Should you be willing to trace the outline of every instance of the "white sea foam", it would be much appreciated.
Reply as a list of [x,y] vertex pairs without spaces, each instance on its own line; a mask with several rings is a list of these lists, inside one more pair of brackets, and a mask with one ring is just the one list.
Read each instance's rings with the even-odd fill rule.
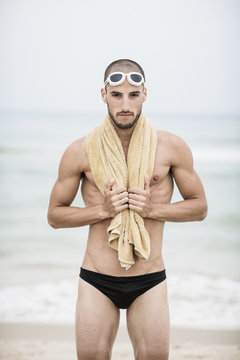
[[48,282],[27,286],[16,286],[1,288],[0,291],[0,302],[1,306],[0,313],[0,321],[21,322],[59,323],[73,323],[76,297],[77,292],[76,288],[76,284],[72,283],[69,281],[64,281],[57,283],[52,283]]
[[240,309],[239,305],[240,301],[240,282],[238,281],[224,278],[210,278],[200,275],[195,274],[182,277],[175,275],[170,276],[168,280],[170,309],[171,319],[174,326],[219,329],[240,329]]
[[[239,309],[240,293],[240,282],[222,278],[211,279],[201,275],[194,274],[183,278],[177,275],[172,275],[168,277],[169,300],[170,305],[171,325],[179,327],[203,328],[216,329],[240,329],[240,313]],[[0,321],[53,323],[74,324],[75,306],[77,292],[77,287],[76,283],[68,281],[64,281],[57,283],[51,283],[49,282],[26,286],[0,288]],[[125,322],[123,316],[121,323]]]

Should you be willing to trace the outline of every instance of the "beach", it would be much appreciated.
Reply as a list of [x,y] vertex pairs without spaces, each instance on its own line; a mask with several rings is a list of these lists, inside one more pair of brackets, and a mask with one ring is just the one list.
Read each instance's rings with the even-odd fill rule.
[[[148,195],[156,212],[149,210],[147,217],[153,217],[150,232],[150,267],[140,264],[138,274],[161,271],[165,267],[170,320],[170,360],[240,360],[240,104],[239,31],[240,0],[164,1],[132,0],[113,4],[110,0],[76,1],[2,0],[0,4],[0,42],[1,46],[0,71],[0,360],[77,360],[74,327],[80,268],[84,265],[89,264],[89,270],[114,275],[102,251],[103,246],[100,232],[94,239],[97,251],[88,251],[90,262],[83,262],[88,244],[89,226],[53,229],[48,222],[48,209],[51,192],[59,174],[58,204],[80,208],[79,216],[93,213],[94,209],[83,210],[93,201],[100,207],[101,198],[91,179],[92,168],[87,170],[83,147],[76,155],[77,143],[85,143],[84,137],[103,122],[107,114],[117,118],[123,112],[131,113],[137,121],[140,110],[159,131],[156,165],[151,177]],[[127,310],[121,308],[119,328],[112,354],[112,360],[134,360],[134,354],[127,330]],[[191,151],[194,170],[203,184],[208,204],[208,216],[202,221],[183,221],[197,218],[194,205],[199,203],[198,181],[191,182]],[[113,92],[105,82],[113,71],[123,71],[128,77]],[[114,162],[109,158],[108,167],[121,172],[118,166],[119,151],[114,151],[109,141],[108,147],[114,154]],[[130,81],[130,72],[140,72],[145,79],[142,85]],[[71,197],[69,183],[77,185],[79,179],[79,188],[71,204],[66,199]],[[62,222],[59,226],[77,224],[77,210],[68,209],[76,221]],[[164,219],[181,221],[165,221],[163,234],[154,232],[154,227],[162,227]],[[75,161],[71,161],[66,150],[72,145]],[[96,310],[101,311],[97,296],[91,299]],[[115,249],[109,250],[109,264],[116,255]],[[139,151],[144,153],[148,146],[139,144]],[[81,164],[72,177],[70,168],[77,168],[77,163]],[[127,151],[127,137],[123,141],[123,149]],[[134,166],[136,177],[142,172]],[[152,246],[152,233],[155,241],[159,246]],[[91,261],[96,254],[98,265]],[[121,66],[116,59],[125,58]],[[173,185],[173,194],[170,198],[171,181]],[[140,313],[145,325],[147,318]],[[60,162],[65,170],[59,172]],[[162,325],[157,317],[153,322]],[[167,198],[172,205],[164,205]],[[89,191],[87,178],[92,185]],[[152,310],[149,303],[148,317]],[[128,155],[125,164],[129,168]],[[163,262],[157,261],[162,254]],[[86,171],[80,174],[82,166]]]
[[[0,359],[5,360],[28,360],[32,359],[51,360],[72,360],[77,359],[75,350],[74,333],[74,326],[70,325],[57,325],[1,323],[0,328],[1,337],[0,344]],[[170,360],[183,360],[187,359],[192,360],[197,359],[220,360],[240,360],[240,331],[231,331],[188,329],[172,328],[171,333]],[[120,326],[113,349],[112,360],[134,360],[133,352],[127,332],[126,327]]]
[[[0,360],[23,360],[33,359],[49,360],[76,360],[74,336],[74,321],[79,269],[81,265],[87,243],[88,227],[54,230],[48,225],[46,216],[50,192],[56,178],[59,161],[64,150],[75,138],[83,136],[100,121],[98,117],[81,114],[73,115],[23,114],[1,115],[0,144],[0,181],[1,212],[0,227],[1,238],[0,250]],[[163,252],[167,276],[171,326],[171,337],[170,360],[190,359],[225,360],[240,360],[240,314],[239,310],[240,290],[239,256],[240,248],[240,216],[239,190],[240,160],[240,119],[236,117],[165,117],[152,114],[151,118],[156,127],[177,133],[186,140],[192,149],[195,161],[195,167],[205,186],[209,207],[209,213],[206,221],[189,223],[166,223],[163,244]],[[130,341],[127,334],[125,318],[121,315],[119,331],[113,351],[113,359],[134,359]],[[80,190],[72,205],[83,207]],[[176,186],[172,201],[180,200]]]

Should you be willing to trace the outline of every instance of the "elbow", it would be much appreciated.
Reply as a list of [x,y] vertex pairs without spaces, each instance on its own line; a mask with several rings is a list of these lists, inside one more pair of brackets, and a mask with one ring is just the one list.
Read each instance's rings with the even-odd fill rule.
[[48,219],[48,224],[54,229],[58,229],[59,227],[52,221]]
[[58,227],[56,223],[50,218],[48,216],[48,223],[53,229],[57,229]]
[[49,209],[47,216],[48,223],[52,228],[56,229],[60,228],[59,227],[56,222],[53,215]]
[[208,206],[206,201],[201,207],[198,218],[199,221],[203,221],[207,216],[208,212]]

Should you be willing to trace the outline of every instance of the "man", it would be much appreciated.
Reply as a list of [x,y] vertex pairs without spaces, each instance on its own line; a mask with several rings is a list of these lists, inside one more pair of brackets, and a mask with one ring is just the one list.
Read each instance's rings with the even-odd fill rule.
[[[170,133],[157,130],[156,145],[152,174],[144,176],[142,188],[122,186],[117,186],[118,177],[107,179],[104,191],[101,191],[95,180],[96,168],[91,168],[86,138],[78,139],[67,148],[60,163],[59,175],[51,194],[48,216],[49,225],[56,228],[78,227],[90,224],[87,247],[79,279],[79,289],[76,312],[76,342],[78,359],[110,359],[112,349],[119,323],[119,308],[127,308],[127,326],[136,359],[168,359],[169,349],[169,317],[165,269],[161,251],[164,221],[179,222],[203,220],[207,213],[207,204],[202,183],[193,168],[193,161],[191,151],[182,139]],[[140,65],[131,60],[121,59],[110,64],[105,71],[104,86],[101,90],[102,99],[108,108],[108,126],[112,127],[118,136],[127,163],[129,146],[133,134],[142,118],[142,107],[147,95],[144,72]],[[128,270],[120,263],[117,250],[109,246],[109,225],[118,214],[137,213],[138,218],[144,220],[144,226],[150,239],[151,249],[144,262],[133,249],[134,262],[130,262]],[[82,179],[81,189],[86,208],[81,208],[70,206],[79,188]],[[183,198],[180,202],[170,203],[173,190],[173,178]],[[144,147],[138,151],[145,153]],[[133,247],[132,243],[127,245]]]

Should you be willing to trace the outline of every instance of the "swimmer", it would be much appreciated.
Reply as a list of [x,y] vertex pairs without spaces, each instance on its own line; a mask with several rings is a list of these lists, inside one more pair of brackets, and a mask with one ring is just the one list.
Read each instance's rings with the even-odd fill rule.
[[[89,225],[88,241],[84,258],[80,270],[75,329],[77,355],[79,360],[92,359],[110,359],[119,324],[120,308],[126,308],[128,334],[133,347],[135,359],[148,360],[154,359],[167,360],[169,356],[169,339],[170,329],[166,271],[162,254],[163,231],[165,222],[178,222],[201,221],[207,216],[207,203],[202,183],[193,166],[193,160],[191,151],[187,144],[178,136],[162,130],[156,130],[156,146],[153,167],[151,176],[144,176],[143,187],[128,187],[128,184],[117,186],[118,178],[108,178],[103,191],[98,187],[95,174],[97,169],[91,168],[86,149],[86,137],[78,139],[67,148],[61,159],[58,178],[51,193],[48,215],[49,224],[54,228],[68,228]],[[127,163],[129,147],[132,135],[142,117],[142,107],[147,97],[147,91],[144,71],[140,65],[130,59],[121,59],[109,64],[104,75],[104,82],[101,92],[102,100],[107,106],[108,125],[113,127],[118,137]],[[118,214],[128,213],[133,211],[142,219],[150,241],[150,252],[146,261],[140,258],[133,252],[134,264],[130,265],[128,270],[120,264],[118,251],[109,245],[109,226]],[[71,205],[80,187],[85,207],[77,207]],[[171,203],[174,181],[182,197],[182,201]],[[138,150],[144,155],[144,147]],[[117,160],[119,156],[114,149]],[[115,163],[111,161],[114,170]]]

